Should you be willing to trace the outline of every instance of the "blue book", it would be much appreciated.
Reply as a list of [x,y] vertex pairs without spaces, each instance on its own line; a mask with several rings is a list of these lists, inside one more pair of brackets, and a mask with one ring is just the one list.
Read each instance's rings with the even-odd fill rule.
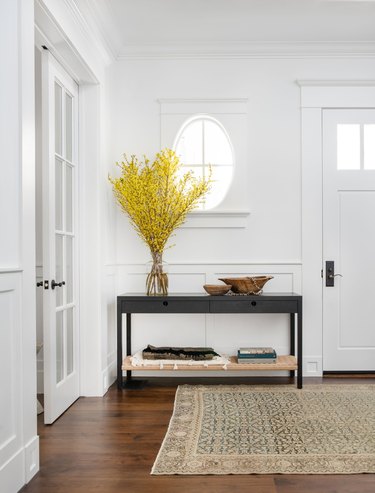
[[267,359],[276,358],[277,356],[275,351],[271,353],[257,354],[249,355],[251,354],[243,354],[238,351],[238,358],[241,359]]

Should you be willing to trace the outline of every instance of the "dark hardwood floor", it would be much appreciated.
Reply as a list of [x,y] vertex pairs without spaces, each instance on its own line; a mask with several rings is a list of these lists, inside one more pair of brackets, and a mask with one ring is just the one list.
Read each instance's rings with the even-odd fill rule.
[[[250,381],[238,378],[221,380],[215,379],[160,379],[151,379],[143,390],[125,390],[119,393],[114,385],[103,398],[81,398],[51,426],[43,425],[43,415],[39,416],[39,426],[41,461],[40,471],[32,481],[22,489],[23,493],[225,493],[375,493],[375,475],[258,475],[214,476],[150,476],[150,470],[167,429],[172,412],[175,392],[177,383],[263,383],[290,382],[287,378],[264,378]],[[374,378],[335,378],[331,376],[322,383],[349,383],[355,385],[375,382]],[[320,383],[321,379],[305,379],[306,385],[310,383]]]

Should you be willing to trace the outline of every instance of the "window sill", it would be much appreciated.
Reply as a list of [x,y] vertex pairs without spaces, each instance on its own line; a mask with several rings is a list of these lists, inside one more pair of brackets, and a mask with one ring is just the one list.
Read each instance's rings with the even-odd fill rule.
[[208,211],[195,211],[188,214],[186,222],[180,227],[185,229],[206,228],[227,228],[234,229],[247,227],[248,216],[250,215],[250,211],[243,210],[231,211],[210,210]]

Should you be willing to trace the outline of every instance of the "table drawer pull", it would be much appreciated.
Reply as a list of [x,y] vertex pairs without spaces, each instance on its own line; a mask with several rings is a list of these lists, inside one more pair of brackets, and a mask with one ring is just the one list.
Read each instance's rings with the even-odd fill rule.
[[165,306],[168,306],[168,301],[163,301],[163,305]]
[[251,304],[252,306],[256,306],[257,304],[257,302],[256,301],[252,301]]

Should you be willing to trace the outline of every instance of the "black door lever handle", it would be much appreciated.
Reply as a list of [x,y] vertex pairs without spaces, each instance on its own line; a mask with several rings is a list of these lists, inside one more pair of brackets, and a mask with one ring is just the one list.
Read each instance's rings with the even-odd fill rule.
[[53,290],[57,287],[63,287],[61,286],[65,285],[65,281],[62,281],[58,283],[55,282],[55,280],[52,280],[51,283],[51,289]]

